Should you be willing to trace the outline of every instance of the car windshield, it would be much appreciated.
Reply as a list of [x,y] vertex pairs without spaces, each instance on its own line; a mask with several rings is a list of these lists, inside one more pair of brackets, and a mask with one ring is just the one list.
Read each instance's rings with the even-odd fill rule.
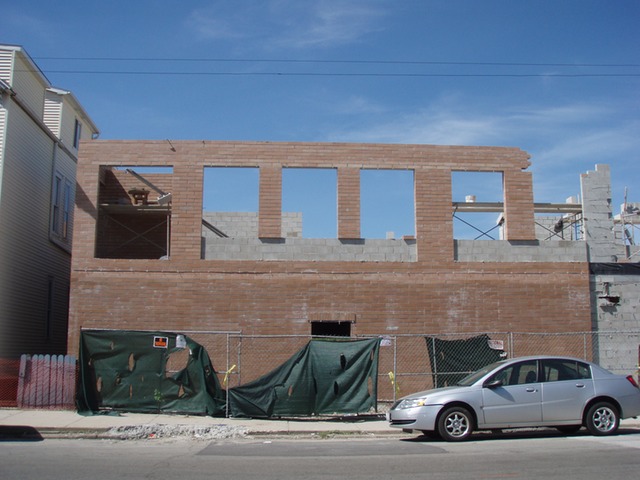
[[465,377],[456,384],[459,386],[469,386],[473,384],[488,373],[503,363],[505,361],[499,361],[488,365]]

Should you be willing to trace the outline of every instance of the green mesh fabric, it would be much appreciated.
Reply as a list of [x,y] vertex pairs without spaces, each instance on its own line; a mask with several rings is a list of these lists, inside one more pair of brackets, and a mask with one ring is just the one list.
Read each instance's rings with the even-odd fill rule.
[[230,413],[235,417],[251,417],[304,416],[328,414],[349,414],[364,413],[376,408],[377,402],[377,375],[378,369],[379,339],[358,340],[354,341],[326,339],[310,340],[307,345],[279,367],[255,381],[230,389],[228,393]]
[[78,393],[78,410],[82,412],[117,411],[146,412],[166,412],[207,415],[224,415],[226,400],[207,352],[203,347],[186,336],[167,332],[111,331],[82,331],[80,343],[80,373]]

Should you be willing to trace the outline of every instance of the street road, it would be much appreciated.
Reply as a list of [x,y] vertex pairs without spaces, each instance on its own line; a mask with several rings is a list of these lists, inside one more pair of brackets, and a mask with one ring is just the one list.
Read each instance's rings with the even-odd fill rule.
[[351,479],[458,479],[463,478],[486,479],[504,478],[513,479],[625,479],[638,478],[640,471],[640,430],[626,429],[618,436],[598,438],[582,433],[570,436],[564,436],[551,430],[492,436],[474,435],[471,441],[453,444],[416,437],[304,439],[262,438],[216,441],[188,440],[82,440],[0,441],[0,480],[46,479],[56,480],[81,479],[97,480],[112,479],[252,479],[277,480],[290,478],[303,479],[325,479],[343,477]]

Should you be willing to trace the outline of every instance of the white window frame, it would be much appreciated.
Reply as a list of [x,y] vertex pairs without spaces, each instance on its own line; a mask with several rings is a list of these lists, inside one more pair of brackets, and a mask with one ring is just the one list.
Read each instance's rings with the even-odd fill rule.
[[73,186],[71,181],[60,172],[56,171],[53,177],[52,188],[50,219],[50,240],[69,251],[71,247],[70,228],[72,215],[74,206],[73,197]]
[[60,207],[62,186],[64,182],[64,176],[57,172],[54,175],[52,191],[51,212],[51,233],[56,236],[60,237],[60,211],[61,211]]
[[75,119],[74,137],[73,142],[73,147],[77,149],[79,148],[79,145],[81,137],[82,131],[82,123],[77,119]]

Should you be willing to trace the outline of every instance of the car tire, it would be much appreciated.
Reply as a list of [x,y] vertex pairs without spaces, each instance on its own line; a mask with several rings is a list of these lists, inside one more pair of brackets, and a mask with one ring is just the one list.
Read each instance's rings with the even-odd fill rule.
[[585,424],[591,434],[597,436],[602,436],[614,434],[617,430],[619,426],[620,420],[619,414],[617,408],[608,402],[598,402],[591,406],[587,413]]
[[446,408],[439,417],[437,428],[438,432],[445,441],[453,442],[465,440],[472,434],[474,423],[473,417],[467,408],[457,406]]

